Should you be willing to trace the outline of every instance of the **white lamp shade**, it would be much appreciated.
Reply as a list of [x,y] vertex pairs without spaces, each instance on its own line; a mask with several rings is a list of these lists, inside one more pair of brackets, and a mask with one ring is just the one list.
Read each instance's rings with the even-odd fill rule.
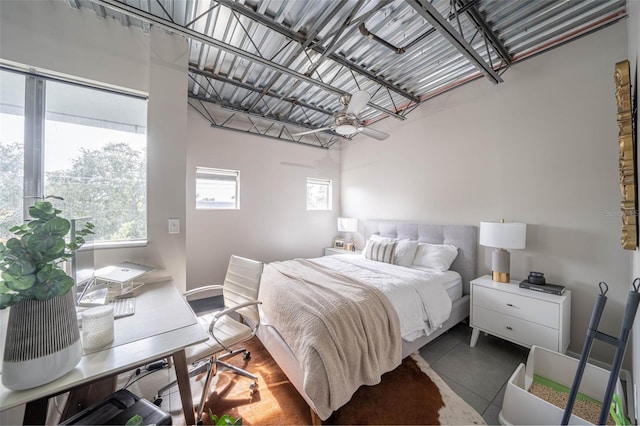
[[338,218],[337,222],[338,224],[338,231],[341,232],[357,232],[358,230],[358,220],[355,218]]
[[497,248],[508,249],[524,249],[526,241],[526,224],[522,223],[480,222],[480,245]]

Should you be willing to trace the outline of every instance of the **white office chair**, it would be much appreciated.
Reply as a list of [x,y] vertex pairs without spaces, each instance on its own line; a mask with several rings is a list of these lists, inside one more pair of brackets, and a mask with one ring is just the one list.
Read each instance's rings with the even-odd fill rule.
[[[209,333],[209,340],[186,349],[187,362],[193,364],[205,360],[201,364],[189,371],[190,377],[206,372],[207,374],[196,416],[198,420],[208,396],[211,380],[217,373],[218,365],[222,365],[236,373],[254,380],[249,387],[252,393],[257,385],[258,376],[223,361],[229,358],[242,353],[245,359],[250,359],[250,353],[244,348],[230,349],[235,345],[250,339],[256,334],[260,321],[257,305],[261,303],[257,299],[261,277],[264,265],[260,262],[232,255],[230,259],[227,271],[223,285],[213,285],[200,287],[184,293],[185,298],[201,292],[219,289],[223,290],[224,310],[203,315],[198,317],[199,322]],[[248,318],[255,326],[251,327],[244,322],[238,321],[229,315],[237,312],[242,318]],[[156,398],[160,398],[165,391],[177,383],[173,382],[158,391]],[[227,352],[219,356],[220,352]]]

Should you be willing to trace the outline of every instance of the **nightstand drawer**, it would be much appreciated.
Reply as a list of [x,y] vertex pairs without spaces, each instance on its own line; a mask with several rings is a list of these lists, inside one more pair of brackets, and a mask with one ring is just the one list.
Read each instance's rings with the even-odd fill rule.
[[522,319],[499,313],[480,307],[474,306],[473,327],[476,327],[495,335],[515,342],[527,346],[538,345],[555,351],[559,351],[559,337],[558,330],[530,322]]
[[474,317],[476,307],[482,307],[500,313],[537,323],[541,325],[557,329],[559,321],[559,308],[557,304],[533,298],[479,286],[474,286],[473,291],[473,301]]

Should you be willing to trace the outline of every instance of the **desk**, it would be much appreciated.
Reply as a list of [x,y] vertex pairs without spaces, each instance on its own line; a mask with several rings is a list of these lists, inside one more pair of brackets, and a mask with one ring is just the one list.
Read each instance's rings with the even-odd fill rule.
[[[42,400],[92,382],[98,381],[169,356],[173,356],[186,425],[194,425],[195,421],[185,353],[184,348],[205,341],[208,337],[207,333],[199,324],[192,310],[171,282],[149,284],[137,291],[135,315],[116,319],[114,324],[115,340],[112,346],[99,351],[84,355],[77,366],[70,372],[54,381],[36,388],[20,391],[10,391],[0,384],[0,411],[28,403],[35,403],[42,407]],[[4,349],[4,339],[8,313],[6,309],[0,312],[0,355]]]

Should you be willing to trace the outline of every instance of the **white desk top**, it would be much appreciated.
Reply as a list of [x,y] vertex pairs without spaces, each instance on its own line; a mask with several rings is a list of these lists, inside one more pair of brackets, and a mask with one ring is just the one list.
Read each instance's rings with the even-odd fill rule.
[[[73,370],[57,380],[36,388],[20,391],[10,391],[0,384],[0,411],[7,409],[47,396],[59,393],[79,385],[101,378],[120,373],[167,356],[186,347],[205,341],[208,337],[206,332],[199,324],[192,310],[171,282],[163,282],[144,286],[136,297],[136,315],[116,319],[114,325],[114,333],[127,343],[117,344],[117,336],[113,346],[90,354],[84,355],[79,363]],[[4,350],[4,344],[8,314],[8,309],[0,311],[0,355]]]

